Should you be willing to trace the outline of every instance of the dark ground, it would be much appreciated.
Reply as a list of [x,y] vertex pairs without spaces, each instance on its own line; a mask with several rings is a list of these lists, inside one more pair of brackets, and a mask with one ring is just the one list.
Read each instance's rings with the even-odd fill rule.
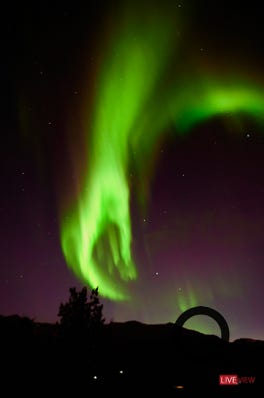
[[[68,396],[80,394],[84,396],[134,396],[214,397],[231,397],[235,396],[262,397],[264,390],[264,368],[263,364],[264,348],[264,341],[257,341],[249,339],[241,339],[230,343],[215,336],[206,335],[171,324],[155,325],[147,325],[134,321],[122,323],[111,323],[103,326],[100,336],[83,340],[78,337],[65,339],[59,335],[57,325],[35,323],[27,318],[20,318],[16,316],[0,317],[1,349],[1,379],[2,391],[8,391],[7,396],[59,396]],[[238,377],[251,376],[255,377],[254,383],[243,383],[233,386],[219,386],[219,375],[238,375]]]

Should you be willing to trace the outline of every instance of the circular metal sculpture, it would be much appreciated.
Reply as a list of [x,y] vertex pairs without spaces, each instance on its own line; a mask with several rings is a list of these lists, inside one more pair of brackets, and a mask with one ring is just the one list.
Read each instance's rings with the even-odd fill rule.
[[228,325],[226,321],[222,315],[217,311],[209,307],[203,306],[197,306],[189,309],[182,313],[176,321],[175,324],[182,327],[187,320],[192,317],[196,315],[206,315],[212,318],[216,321],[220,328],[221,332],[221,338],[224,340],[229,341],[229,336],[230,334]]

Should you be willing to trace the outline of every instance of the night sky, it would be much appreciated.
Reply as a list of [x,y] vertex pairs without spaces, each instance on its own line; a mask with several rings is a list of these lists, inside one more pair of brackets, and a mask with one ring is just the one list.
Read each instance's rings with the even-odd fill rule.
[[[122,82],[113,80],[117,55],[113,56],[111,52],[120,50],[120,57],[127,56],[124,69],[124,87],[131,87],[125,70],[131,70],[130,41],[122,41],[122,29],[126,29],[126,19],[122,20],[122,2],[90,1],[84,7],[75,3],[50,8],[44,4],[6,8],[3,12],[1,91],[1,191],[0,200],[1,222],[0,315],[18,314],[31,317],[38,321],[55,323],[60,303],[68,298],[69,287],[85,285],[66,263],[76,259],[73,246],[67,246],[66,256],[62,248],[63,237],[73,231],[78,245],[84,246],[75,226],[68,219],[68,208],[76,214],[75,203],[92,195],[93,185],[87,186],[88,196],[81,193],[86,185],[86,173],[97,184],[95,165],[100,164],[101,149],[96,150],[97,129],[113,116],[113,124],[130,129],[130,125],[139,132],[139,139],[128,133],[129,158],[126,170],[130,192],[131,249],[136,271],[133,281],[126,282],[109,271],[107,278],[129,291],[130,300],[118,300],[102,297],[105,320],[124,321],[133,319],[148,323],[174,322],[182,311],[196,305],[205,305],[218,310],[228,322],[232,339],[243,337],[264,339],[263,299],[264,259],[264,174],[264,126],[260,109],[264,103],[264,52],[263,11],[257,1],[244,4],[224,1],[168,2],[167,10],[174,25],[170,43],[172,52],[164,67],[155,69],[148,54],[141,53],[139,64],[146,75],[140,80],[138,97],[132,75],[131,92],[122,92]],[[200,87],[204,84],[213,95],[224,81],[227,98],[237,96],[236,103],[227,104],[226,97],[223,111],[209,109],[212,104],[202,98]],[[185,326],[220,335],[218,327],[209,319],[196,317]],[[119,236],[111,227],[95,255],[102,261],[109,258],[108,236]],[[150,16],[166,6],[146,1],[144,7],[135,10]],[[237,106],[244,91],[233,93],[237,85],[248,87],[247,103]],[[180,115],[178,119],[168,118],[164,109],[169,109],[171,102]],[[98,116],[103,103],[109,114],[102,123]],[[150,92],[141,91],[148,73],[156,81],[149,79]],[[116,105],[121,117],[115,115],[115,102],[106,103],[107,98],[126,105]],[[138,111],[133,111],[145,94],[147,99]],[[204,110],[201,118],[195,112],[200,103]],[[112,149],[110,136],[104,144],[107,151]],[[103,82],[114,92],[109,97]],[[155,129],[161,130],[154,144]],[[153,42],[153,49],[164,49]],[[108,189],[116,189],[110,180]],[[122,121],[131,117],[131,124]],[[142,37],[135,32],[136,41]]]

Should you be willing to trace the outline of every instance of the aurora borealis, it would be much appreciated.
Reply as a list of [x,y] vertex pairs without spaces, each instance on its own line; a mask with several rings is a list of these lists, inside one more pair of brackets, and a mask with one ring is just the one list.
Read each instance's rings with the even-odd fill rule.
[[[111,44],[108,57],[102,61],[104,66],[99,74],[98,91],[96,95],[95,114],[91,128],[93,132],[87,156],[90,160],[85,183],[74,214],[70,217],[74,219],[63,222],[62,233],[62,245],[65,256],[71,266],[83,280],[93,286],[100,285],[102,294],[106,297],[117,300],[127,299],[127,295],[120,286],[115,274],[119,272],[121,281],[132,280],[136,278],[136,269],[132,259],[131,248],[131,226],[129,210],[129,200],[128,169],[130,160],[129,147],[136,139],[136,124],[143,118],[145,105],[150,100],[167,57],[169,44],[171,40],[172,20],[151,14],[146,22],[147,9],[140,13],[141,8],[134,10],[132,18],[131,10],[127,13],[129,21],[123,20],[124,27],[116,34],[117,38]],[[153,145],[150,131],[148,145]]]
[[[91,9],[88,24],[78,7],[66,15],[75,33],[71,36],[66,23],[59,30],[54,19],[46,44],[43,35],[39,51],[46,63],[46,69],[37,61],[40,84],[36,85],[21,77],[26,69],[30,77],[36,67],[27,68],[36,45],[34,39],[17,44],[17,48],[28,48],[26,55],[21,51],[22,72],[16,72],[16,106],[18,110],[16,158],[29,165],[21,169],[30,185],[28,196],[18,207],[21,220],[39,218],[46,221],[40,222],[56,237],[51,246],[60,260],[55,272],[52,266],[52,256],[48,260],[46,282],[42,284],[42,277],[34,275],[34,294],[39,297],[38,283],[47,287],[54,273],[57,287],[68,266],[71,272],[62,278],[71,284],[84,283],[91,287],[98,286],[108,315],[118,320],[133,319],[157,323],[174,321],[179,313],[195,305],[205,305],[220,310],[230,323],[231,337],[247,334],[258,338],[263,332],[263,322],[252,314],[250,308],[258,308],[263,293],[259,285],[263,272],[261,267],[264,188],[262,159],[264,103],[264,84],[260,71],[263,64],[258,45],[243,44],[247,36],[244,25],[236,19],[236,10],[231,8],[228,15],[233,24],[221,25],[226,20],[224,5],[219,6],[219,21],[205,3],[188,6],[183,3],[145,1],[140,3],[117,4],[115,9],[103,2]],[[19,232],[23,242],[29,236],[28,245],[46,253],[43,239],[26,226],[27,233]],[[11,253],[14,269],[19,269],[19,260]],[[251,31],[251,41],[261,40],[255,31]],[[252,329],[248,322],[249,314],[256,320]],[[24,252],[24,246],[20,241],[17,252]],[[29,29],[24,27],[26,38],[31,37]],[[4,282],[7,295],[11,282]],[[26,263],[32,262],[32,255],[28,253]],[[8,209],[15,200],[5,202]],[[57,40],[51,45],[54,33]],[[234,46],[239,37],[242,43]],[[243,8],[244,19],[249,18]],[[42,181],[37,189],[35,181]],[[18,275],[27,274],[26,269]]]
[[[122,286],[122,282],[136,279],[137,273],[132,257],[131,248],[132,237],[130,215],[129,168],[132,150],[136,151],[135,162],[143,158],[141,151],[147,147],[150,154],[158,135],[164,133],[166,127],[174,121],[176,133],[187,133],[193,126],[219,114],[244,112],[263,122],[264,97],[263,88],[257,86],[256,82],[248,83],[233,78],[231,83],[216,75],[214,78],[201,75],[192,82],[192,77],[186,76],[186,82],[181,86],[177,85],[172,76],[171,80],[175,87],[170,88],[167,99],[165,94],[163,100],[163,109],[157,110],[154,105],[162,89],[164,69],[173,51],[177,51],[177,45],[173,33],[173,21],[164,5],[160,8],[160,12],[149,13],[149,9],[133,5],[122,19],[121,27],[115,35],[108,54],[102,60],[103,67],[98,77],[98,89],[95,100],[91,142],[88,141],[87,157],[89,164],[80,194],[72,212],[62,223],[62,246],[67,262],[83,282],[91,286],[100,286],[102,296],[115,300],[124,300],[129,297]],[[145,164],[139,164],[138,169],[143,169]],[[145,119],[152,121],[145,124]],[[177,18],[174,24],[179,23]],[[192,98],[195,90],[196,96]]]

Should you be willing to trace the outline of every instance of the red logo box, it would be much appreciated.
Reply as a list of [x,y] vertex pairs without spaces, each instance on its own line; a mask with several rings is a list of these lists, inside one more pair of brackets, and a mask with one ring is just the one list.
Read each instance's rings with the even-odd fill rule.
[[222,385],[237,385],[239,384],[238,380],[238,376],[236,375],[220,375],[219,378],[219,384]]

